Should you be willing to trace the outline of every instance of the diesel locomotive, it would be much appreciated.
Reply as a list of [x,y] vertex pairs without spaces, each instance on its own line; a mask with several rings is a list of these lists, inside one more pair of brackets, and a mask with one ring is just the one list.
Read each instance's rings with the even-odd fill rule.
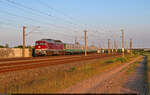
[[[84,53],[84,46],[81,45],[77,42],[74,44],[63,43],[61,40],[47,39],[42,39],[35,42],[35,55],[58,55],[71,54],[75,54]],[[89,53],[96,52],[96,50],[94,50],[88,49],[87,52]]]

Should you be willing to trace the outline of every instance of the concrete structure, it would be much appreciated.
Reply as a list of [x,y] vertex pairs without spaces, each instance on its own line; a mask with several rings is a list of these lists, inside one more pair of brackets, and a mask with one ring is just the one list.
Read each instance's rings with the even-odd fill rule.
[[[22,48],[0,48],[0,58],[13,58],[22,57],[23,52],[22,54],[23,51]],[[32,49],[27,48],[26,50],[25,48],[25,53],[24,57],[32,57]]]

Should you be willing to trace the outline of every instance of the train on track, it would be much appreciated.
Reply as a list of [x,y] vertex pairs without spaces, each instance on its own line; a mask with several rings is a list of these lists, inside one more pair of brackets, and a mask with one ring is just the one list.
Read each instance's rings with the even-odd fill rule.
[[[77,42],[74,43],[76,44],[72,44],[64,43],[60,40],[48,39],[42,39],[35,42],[35,54],[36,56],[41,55],[59,55],[74,54],[80,54],[85,52],[84,48],[85,47],[81,45]],[[92,49],[89,47],[88,46],[87,53],[93,53],[98,51],[96,49]]]

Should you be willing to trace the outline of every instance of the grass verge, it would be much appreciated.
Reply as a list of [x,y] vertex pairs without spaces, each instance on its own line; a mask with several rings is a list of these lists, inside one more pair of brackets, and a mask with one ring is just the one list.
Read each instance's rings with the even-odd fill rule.
[[148,91],[150,91],[150,52],[146,52],[145,51],[144,56],[146,56],[146,61],[147,65],[146,63],[146,68],[145,68],[147,72],[146,73],[147,77],[146,75],[147,78],[146,78],[148,86]]
[[[40,68],[38,72],[35,73],[34,70],[24,71],[27,75],[22,75],[21,79],[16,79],[15,77],[14,81],[11,80],[10,82],[6,81],[6,83],[2,83],[5,85],[1,85],[0,83],[0,92],[9,93],[48,93],[55,93],[71,86],[83,80],[85,80],[93,76],[100,74],[113,68],[115,68],[133,59],[136,56],[131,56],[127,55],[125,58],[117,57],[112,57],[100,59],[88,61],[80,62],[76,63],[79,65],[73,65],[75,63],[73,63],[72,62],[72,66],[69,67],[64,69],[62,68],[51,70],[52,67],[50,67],[44,71],[40,70],[45,68]],[[14,73],[14,75],[13,78],[15,75]]]

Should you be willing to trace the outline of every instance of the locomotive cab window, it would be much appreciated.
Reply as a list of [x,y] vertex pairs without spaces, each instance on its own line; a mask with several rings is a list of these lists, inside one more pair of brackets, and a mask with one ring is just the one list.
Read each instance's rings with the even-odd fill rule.
[[36,45],[39,45],[39,43],[36,43]]
[[40,45],[45,45],[45,43],[40,43]]

